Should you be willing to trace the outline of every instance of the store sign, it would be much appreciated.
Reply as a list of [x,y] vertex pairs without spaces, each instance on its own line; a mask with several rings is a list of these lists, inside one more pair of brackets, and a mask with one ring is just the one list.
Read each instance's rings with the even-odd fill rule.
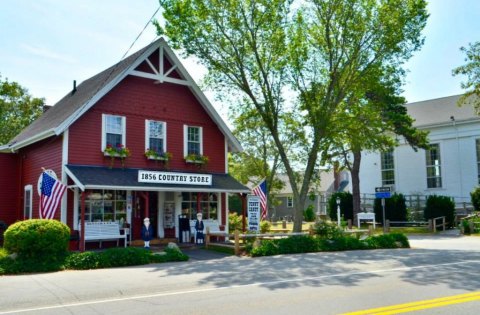
[[250,231],[260,232],[260,197],[258,196],[252,195],[248,195],[247,201],[248,229]]
[[138,170],[138,182],[147,183],[168,184],[191,185],[212,186],[212,175],[208,174],[176,173],[178,172],[164,172],[150,171]]

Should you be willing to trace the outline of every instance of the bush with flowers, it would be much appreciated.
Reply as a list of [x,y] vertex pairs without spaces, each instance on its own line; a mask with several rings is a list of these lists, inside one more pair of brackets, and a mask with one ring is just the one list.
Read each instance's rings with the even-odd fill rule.
[[172,153],[169,152],[157,151],[154,149],[152,149],[148,148],[145,153],[145,156],[149,159],[161,160],[166,161],[170,161],[172,157]]

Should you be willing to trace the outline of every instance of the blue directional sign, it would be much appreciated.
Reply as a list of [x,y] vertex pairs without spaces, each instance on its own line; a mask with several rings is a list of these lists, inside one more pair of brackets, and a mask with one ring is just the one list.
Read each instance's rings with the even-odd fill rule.
[[375,190],[375,194],[376,198],[384,199],[385,198],[390,198],[391,196],[391,188],[389,187],[376,187]]

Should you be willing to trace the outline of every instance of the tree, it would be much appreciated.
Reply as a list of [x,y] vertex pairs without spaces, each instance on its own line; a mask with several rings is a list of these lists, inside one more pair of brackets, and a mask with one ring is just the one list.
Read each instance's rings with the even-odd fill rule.
[[[480,41],[474,43],[470,43],[468,47],[461,47],[460,50],[466,54],[465,60],[466,64],[462,66],[455,68],[452,73],[454,75],[463,75],[467,76],[467,81],[461,83],[461,88],[467,90],[465,94],[459,99],[459,105],[468,103],[468,100],[471,99],[472,104],[475,109],[477,114],[480,114]],[[472,96],[476,96],[477,97],[469,98]]]
[[428,132],[417,130],[413,125],[413,119],[409,116],[405,107],[406,100],[400,96],[400,83],[397,78],[388,76],[385,71],[380,71],[371,78],[366,77],[362,86],[360,98],[349,99],[348,111],[341,116],[340,121],[336,126],[341,128],[337,133],[335,148],[339,150],[345,166],[349,169],[352,179],[353,209],[354,218],[360,210],[360,178],[361,151],[382,151],[390,149],[399,144],[396,135],[402,136],[415,151],[419,148],[428,149]]
[[[312,177],[317,167],[324,162],[318,157],[324,141],[332,135],[332,120],[339,107],[352,94],[360,80],[380,64],[391,64],[392,68],[401,70],[401,65],[423,42],[420,33],[426,22],[425,0],[386,0],[382,1],[334,0],[324,1],[262,0],[230,1],[208,0],[159,0],[164,10],[165,27],[157,26],[159,34],[166,34],[175,48],[180,48],[188,55],[194,55],[207,67],[211,84],[219,91],[241,95],[249,106],[262,120],[276,146],[293,191],[295,212],[294,231],[301,231],[302,216]],[[281,127],[286,117],[296,117],[300,132],[308,142],[298,144],[293,160],[283,140]]]
[[27,92],[29,91],[15,82],[9,82],[8,79],[3,80],[0,74],[0,145],[8,143],[11,139],[42,114],[44,105],[44,98],[34,98]]

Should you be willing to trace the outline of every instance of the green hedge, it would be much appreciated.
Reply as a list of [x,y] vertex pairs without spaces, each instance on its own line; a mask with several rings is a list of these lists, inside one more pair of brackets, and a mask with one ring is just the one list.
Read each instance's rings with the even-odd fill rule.
[[[394,221],[407,221],[408,216],[405,198],[403,194],[394,193],[390,198],[385,198],[385,215],[387,220]],[[374,202],[374,207],[375,217],[378,222],[383,222],[383,208],[381,204],[381,198],[376,198]]]
[[409,242],[405,235],[398,233],[387,234],[367,237],[366,239],[362,240],[352,236],[345,235],[341,235],[331,239],[317,236],[293,236],[288,238],[272,240],[262,240],[259,245],[255,246],[250,250],[250,254],[254,257],[261,256],[269,256],[282,254],[305,253],[310,252],[331,251],[359,250],[389,248],[409,248]]
[[9,226],[4,235],[4,248],[10,254],[16,254],[17,258],[14,260],[9,258],[4,261],[2,265],[15,273],[26,272],[39,272],[54,271],[60,269],[68,252],[68,248],[70,236],[70,230],[68,226],[56,220],[50,220],[34,219],[32,220],[20,221]]
[[349,219],[353,220],[353,195],[348,192],[337,192],[332,194],[328,200],[328,212],[329,216],[333,221],[337,221],[337,206],[336,201],[337,197],[340,198],[340,213],[343,217],[345,221]]
[[451,198],[447,196],[432,195],[427,197],[426,204],[424,215],[426,220],[433,219],[433,218],[445,216],[448,223],[449,228],[453,227],[454,223],[455,213],[454,215],[455,209],[455,205]]

